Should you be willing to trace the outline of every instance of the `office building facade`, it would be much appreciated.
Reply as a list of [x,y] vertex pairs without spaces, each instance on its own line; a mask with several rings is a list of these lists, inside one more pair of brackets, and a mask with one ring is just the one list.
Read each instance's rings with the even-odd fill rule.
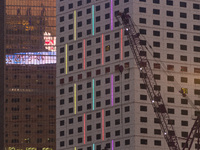
[[[136,29],[140,33],[141,43],[144,49],[148,50],[147,54],[156,80],[158,84],[168,112],[170,117],[167,123],[173,125],[178,138],[180,147],[183,147],[187,137],[194,122],[194,118],[199,112],[190,105],[188,100],[179,93],[180,89],[184,88],[191,101],[198,107],[200,103],[199,95],[200,93],[199,77],[200,69],[199,45],[200,39],[199,33],[200,29],[199,23],[200,15],[200,2],[195,0],[66,0],[57,0],[57,86],[56,90],[57,108],[57,150],[100,150],[104,149],[119,150],[152,150],[169,149],[160,128],[159,121],[156,117],[148,97],[145,84],[143,82],[139,71],[135,64],[128,40],[121,25],[117,21],[115,17],[119,11],[128,13],[132,18],[136,25]],[[193,144],[193,149],[199,145]]]
[[5,69],[5,83],[4,116],[5,120],[4,125],[4,149],[7,150],[55,150],[56,136],[55,132],[56,128],[55,119],[56,112],[55,105],[56,101],[55,100],[56,92],[55,94],[56,59],[56,49],[55,45],[56,39],[56,0],[50,0],[38,1],[32,0],[5,0]]

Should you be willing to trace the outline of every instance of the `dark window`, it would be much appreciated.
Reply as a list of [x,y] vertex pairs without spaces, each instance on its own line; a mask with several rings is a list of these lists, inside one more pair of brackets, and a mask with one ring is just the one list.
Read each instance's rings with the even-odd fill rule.
[[180,45],[180,50],[187,50],[187,45]]
[[167,27],[173,27],[173,22],[167,22]]
[[171,0],[166,0],[166,4],[172,6],[173,6],[173,1]]
[[96,7],[96,11],[100,11],[100,5],[99,5],[97,6]]
[[146,8],[142,7],[139,7],[139,12],[146,13]]
[[60,17],[60,22],[63,22],[64,20],[64,16]]
[[187,7],[187,3],[185,2],[180,2],[180,7]]
[[144,18],[139,18],[139,23],[144,24],[146,24],[146,19]]
[[180,24],[180,28],[183,29],[187,29],[187,24],[181,23]]
[[82,16],[82,11],[78,11],[78,17]]
[[200,4],[195,4],[194,2],[193,7],[195,9],[200,9]]
[[153,3],[158,4],[160,3],[160,0],[153,0]]
[[200,41],[200,36],[194,36],[193,39],[195,41]]
[[180,34],[180,39],[182,39],[186,40],[187,39],[187,35],[185,34]]
[[168,16],[173,16],[173,11],[167,11],[166,14]]
[[160,10],[158,9],[153,9],[153,14],[155,14],[159,15],[160,14]]
[[91,12],[91,8],[88,8],[86,11],[87,14],[90,14]]
[[153,25],[160,25],[160,20],[153,20]]
[[160,58],[160,53],[154,52],[153,55],[154,58]]
[[180,18],[187,18],[187,14],[185,13],[180,13]]
[[64,6],[61,6],[60,8],[60,12],[64,11]]

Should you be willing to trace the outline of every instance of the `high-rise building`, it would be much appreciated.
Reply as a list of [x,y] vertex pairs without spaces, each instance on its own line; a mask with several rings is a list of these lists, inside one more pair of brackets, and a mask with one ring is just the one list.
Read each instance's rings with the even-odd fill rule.
[[4,150],[55,150],[56,136],[56,118],[55,120],[56,112],[56,91],[56,79],[55,81],[56,73],[56,9],[56,0],[44,0],[40,1],[30,0],[5,0],[5,69],[5,80],[4,119]]
[[5,53],[4,46],[4,27],[5,27],[3,22],[4,22],[5,7],[3,6],[5,6],[5,2],[4,0],[0,0],[0,21],[1,19],[0,28],[0,109],[1,107],[0,112],[0,149],[4,149],[4,76],[5,76],[4,74],[5,70],[4,71],[5,64],[4,66],[5,60],[5,56],[4,58]]
[[[104,149],[117,150],[160,150],[169,149],[160,128],[159,121],[156,117],[147,94],[146,87],[136,66],[129,44],[130,44],[121,26],[117,21],[115,17],[119,11],[128,13],[132,18],[136,25],[135,26],[140,35],[140,44],[147,50],[148,60],[149,60],[160,91],[164,100],[170,118],[167,123],[173,125],[181,148],[183,147],[194,121],[199,111],[192,108],[190,100],[199,108],[200,102],[200,80],[199,76],[200,70],[200,34],[199,36],[200,28],[199,22],[200,18],[200,2],[196,0],[67,0],[57,0],[57,92],[57,97],[57,150],[100,150]],[[179,93],[182,87],[190,99],[188,99]],[[198,147],[195,140],[192,149]]]

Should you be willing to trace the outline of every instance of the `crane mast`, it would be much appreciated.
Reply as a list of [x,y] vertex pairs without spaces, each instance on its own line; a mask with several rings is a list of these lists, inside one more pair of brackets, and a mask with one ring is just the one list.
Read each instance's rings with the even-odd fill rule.
[[154,75],[151,68],[150,64],[147,58],[145,49],[140,43],[139,33],[136,32],[136,29],[134,24],[131,18],[128,14],[119,12],[116,18],[119,22],[121,24],[122,24],[125,31],[125,35],[126,35],[129,41],[130,47],[134,57],[137,66],[142,76],[142,79],[146,87],[147,92],[152,105],[157,118],[159,119],[160,123],[161,130],[167,143],[170,150],[180,150],[177,137],[175,133],[174,129],[172,125],[168,124],[168,120],[170,119],[168,114],[162,97],[155,79],[154,80]]

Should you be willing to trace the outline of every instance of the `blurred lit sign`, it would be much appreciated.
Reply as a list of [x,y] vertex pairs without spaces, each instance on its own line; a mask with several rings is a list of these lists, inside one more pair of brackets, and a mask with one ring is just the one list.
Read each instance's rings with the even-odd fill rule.
[[56,52],[37,52],[33,53],[29,52],[31,53],[17,53],[13,55],[6,55],[6,64],[31,64],[35,65],[46,64],[55,64],[56,62]]
[[[21,149],[13,147],[8,147],[8,150],[37,150],[37,148],[32,147],[28,147],[25,149]],[[54,150],[51,148],[42,148],[42,150]]]
[[51,34],[52,33],[46,32],[44,34],[45,45],[44,43],[46,49],[48,49],[50,51],[56,51],[56,37],[52,37]]

